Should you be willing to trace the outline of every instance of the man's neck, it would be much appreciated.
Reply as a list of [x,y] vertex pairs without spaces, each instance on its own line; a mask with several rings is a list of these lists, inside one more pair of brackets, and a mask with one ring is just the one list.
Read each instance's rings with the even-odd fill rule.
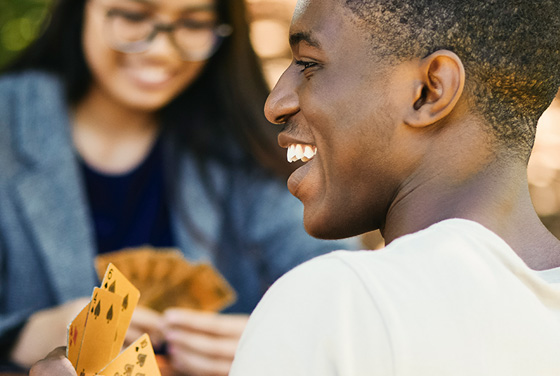
[[399,194],[388,212],[383,234],[387,244],[398,237],[419,231],[445,219],[462,218],[478,222],[504,239],[529,267],[536,270],[542,270],[560,266],[560,242],[545,228],[533,208],[526,179],[526,169],[520,162],[517,166],[508,170],[496,165],[489,167],[459,184],[450,176],[440,175],[431,179],[427,179],[424,184],[418,185],[406,192]]

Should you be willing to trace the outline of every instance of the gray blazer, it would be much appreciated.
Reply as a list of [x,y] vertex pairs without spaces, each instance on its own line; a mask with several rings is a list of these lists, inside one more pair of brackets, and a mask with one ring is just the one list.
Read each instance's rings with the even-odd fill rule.
[[[7,341],[34,311],[59,304],[77,297],[90,296],[93,288],[98,282],[94,267],[96,251],[92,224],[76,153],[72,145],[68,112],[61,83],[54,77],[37,71],[1,77],[0,85],[0,342]],[[218,162],[209,162],[208,175],[226,207],[219,207],[209,198],[193,158],[188,152],[174,150],[169,139],[167,165],[172,173],[171,222],[178,246],[190,260],[211,262],[222,272],[238,293],[238,302],[227,311],[250,312],[272,282],[294,266],[314,256],[336,249],[357,247],[357,240],[334,242],[314,239],[305,233],[302,224],[302,205],[287,192],[284,182],[257,171],[250,172],[224,166]],[[189,221],[193,221],[197,231],[191,231]],[[208,241],[201,241],[196,232]]]

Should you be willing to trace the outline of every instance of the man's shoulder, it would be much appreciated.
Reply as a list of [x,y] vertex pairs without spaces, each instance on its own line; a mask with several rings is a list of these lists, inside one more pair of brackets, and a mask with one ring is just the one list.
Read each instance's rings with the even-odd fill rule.
[[374,267],[379,264],[384,268],[393,263],[397,268],[401,263],[409,263],[410,258],[418,258],[428,261],[439,253],[448,254],[450,249],[456,250],[469,248],[480,249],[490,246],[509,248],[505,242],[495,234],[478,223],[463,219],[449,219],[435,224],[423,230],[400,237],[385,247],[378,250],[346,251],[338,251],[322,256],[310,261],[311,265],[339,264],[339,267],[353,267],[361,265],[370,265]]
[[[409,248],[412,244],[420,245],[431,244],[432,248],[434,246],[445,244],[449,241],[455,242],[460,239],[483,238],[491,237],[492,238],[497,236],[481,224],[470,220],[458,218],[451,218],[435,223],[424,229],[398,238],[387,247],[396,248]],[[433,243],[436,239],[438,243]]]
[[496,269],[508,269],[507,262],[519,263],[517,256],[502,239],[478,223],[461,219],[452,219],[435,224],[426,229],[397,239],[381,250],[347,251],[336,251],[315,258],[299,266],[280,279],[281,284],[301,289],[303,285],[308,286],[312,292],[324,288],[328,290],[342,284],[346,287],[360,285],[372,296],[391,290],[397,285],[402,286],[407,285],[410,291],[421,291],[425,289],[436,289],[441,282],[462,279],[469,279],[484,271],[491,275]]

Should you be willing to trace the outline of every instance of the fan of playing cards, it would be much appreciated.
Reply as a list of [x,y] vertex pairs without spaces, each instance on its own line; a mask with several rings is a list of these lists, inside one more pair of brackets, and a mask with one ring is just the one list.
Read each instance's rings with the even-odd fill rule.
[[107,253],[97,256],[97,268],[100,278],[110,262],[116,266],[141,293],[139,304],[161,312],[170,307],[179,307],[196,309],[208,311],[218,311],[233,303],[236,298],[235,292],[225,279],[209,264],[193,264],[187,261],[179,250],[170,248],[139,247],[141,248],[130,248],[111,253]]
[[67,357],[72,362],[79,376],[100,375],[112,376],[129,375],[161,376],[148,334],[143,335],[121,353],[123,343],[134,309],[139,301],[140,293],[130,281],[113,265],[109,264],[105,273],[100,287],[95,287],[93,292],[91,301],[85,306],[68,327]]

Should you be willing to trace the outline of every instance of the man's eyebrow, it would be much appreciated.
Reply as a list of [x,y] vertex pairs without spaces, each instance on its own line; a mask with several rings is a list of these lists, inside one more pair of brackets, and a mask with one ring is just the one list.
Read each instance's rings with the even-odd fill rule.
[[300,42],[304,42],[309,45],[316,48],[320,48],[320,44],[318,40],[313,37],[310,32],[298,32],[290,34],[289,39],[290,46],[294,46],[300,43]]

